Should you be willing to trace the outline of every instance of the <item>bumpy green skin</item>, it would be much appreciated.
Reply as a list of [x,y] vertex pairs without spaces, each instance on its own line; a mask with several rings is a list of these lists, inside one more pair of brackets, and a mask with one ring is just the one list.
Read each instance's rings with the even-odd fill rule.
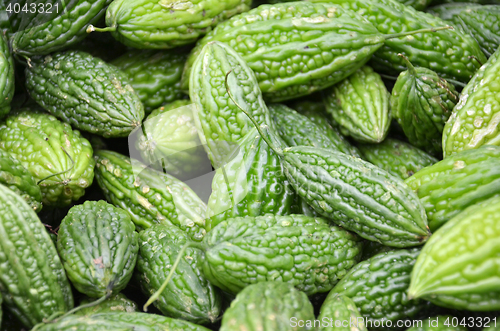
[[274,280],[288,283],[309,295],[328,291],[360,260],[362,244],[359,237],[339,227],[332,225],[325,219],[309,217],[302,215],[276,216],[272,214],[263,216],[234,218],[219,223],[204,239],[203,244],[207,247],[203,264],[203,272],[210,282],[227,292],[237,293],[250,284]]
[[187,86],[190,70],[199,71],[192,65],[206,44],[212,41],[218,41],[226,43],[240,55],[254,72],[265,99],[275,102],[286,100],[309,94],[335,84],[351,74],[367,62],[373,53],[383,45],[384,38],[372,25],[356,13],[343,10],[337,6],[326,4],[316,4],[305,2],[289,2],[272,5],[262,5],[245,13],[236,16],[220,24],[197,43],[188,60],[183,77],[183,86]]
[[249,10],[251,1],[247,0],[201,0],[185,1],[175,0],[171,1],[143,0],[115,0],[108,8],[106,15],[106,24],[110,27],[115,27],[116,31],[112,32],[113,36],[118,40],[128,46],[142,49],[147,48],[158,49],[171,48],[192,43],[208,32],[219,23],[236,14]]
[[457,3],[459,4],[447,4],[435,7],[430,10],[431,14],[438,16],[443,19],[453,22],[454,26],[470,34],[478,43],[484,53],[489,57],[497,50],[500,45],[500,7],[497,5],[480,5]]
[[[138,305],[134,302],[130,300],[122,293],[117,293],[119,294],[114,295],[107,299],[103,302],[97,305],[92,307],[84,308],[74,313],[80,315],[92,315],[101,313],[116,312],[123,312],[130,313],[139,311]],[[93,298],[86,298],[80,302],[81,305],[88,304],[96,300]]]
[[241,216],[257,216],[269,213],[276,215],[287,215],[291,213],[296,195],[285,175],[279,158],[253,128],[239,143],[240,147],[239,154],[222,168],[218,168],[212,182],[212,192],[209,198],[207,212],[207,232],[219,223],[229,218]]
[[68,277],[77,290],[91,297],[98,298],[105,296],[108,292],[117,293],[124,289],[131,277],[137,258],[139,248],[138,241],[138,235],[128,213],[101,200],[102,201],[87,201],[83,204],[72,207],[65,218],[63,219],[59,228],[57,240],[57,248]]
[[165,317],[160,315],[137,312],[113,312],[111,313],[103,313],[86,316],[70,315],[53,323],[44,324],[38,331],[100,331],[104,330],[115,331],[135,330],[146,331],[164,331],[168,330],[191,331],[210,331],[209,329],[186,321]]
[[335,150],[352,155],[356,153],[355,148],[348,143],[339,133],[332,128],[324,117],[320,114],[316,117],[310,118],[284,105],[278,104],[273,104],[269,106],[274,121],[277,127],[277,132],[288,146],[308,146]]
[[408,186],[416,192],[425,208],[431,231],[435,230],[468,207],[474,204],[500,194],[500,170],[497,166],[500,161],[500,146],[483,146],[477,149],[465,151],[453,155],[429,167],[423,169],[405,181]]
[[146,229],[157,223],[177,226],[188,234],[191,239],[200,241],[206,233],[204,216],[206,211],[206,206],[200,199],[188,186],[172,176],[146,168],[139,161],[131,159],[116,152],[101,150],[96,152],[96,179],[106,198],[110,203],[127,211],[138,229]]
[[[27,25],[26,29],[16,32],[11,40],[12,48],[15,53],[28,56],[39,55],[45,55],[53,52],[62,50],[83,40],[87,34],[85,30],[88,24],[95,24],[104,14],[107,6],[112,0],[79,0],[71,1],[68,5],[63,7],[61,1],[58,8],[59,12],[55,17],[47,21],[47,13],[40,10],[31,18],[31,22]],[[43,4],[43,2],[38,1],[33,4]],[[20,14],[26,16],[26,12],[20,12]],[[56,12],[55,6],[51,11]],[[49,2],[55,5],[56,2]]]
[[446,122],[450,116],[453,109],[459,100],[459,93],[455,90],[454,86],[440,77],[433,71],[426,68],[419,67],[415,68],[408,62],[408,70],[401,73],[398,77],[391,94],[391,108],[394,116],[402,128],[410,143],[431,153],[439,153],[442,149],[442,133]]
[[21,197],[6,187],[0,184],[0,208],[2,212],[0,216],[0,235],[2,239],[0,243],[0,292],[4,302],[4,306],[10,310],[27,327],[31,327],[57,312],[65,312],[73,307],[73,299],[70,286],[55,247],[49,235],[33,210]]
[[400,2],[407,6],[410,6],[416,9],[421,11],[425,9],[430,5],[433,0],[398,0],[398,2]]
[[302,198],[319,214],[332,220],[338,225],[348,230],[355,232],[365,239],[376,241],[385,245],[395,247],[409,247],[423,244],[429,236],[425,211],[416,194],[398,178],[379,168],[363,160],[337,152],[309,147],[298,146],[293,148],[285,149],[282,161],[288,179],[298,194]]
[[408,294],[411,298],[424,298],[439,306],[476,311],[487,311],[500,309],[500,293],[497,269],[499,252],[498,237],[500,230],[500,197],[495,197],[469,207],[442,226],[431,238],[425,246],[415,265]]
[[[318,331],[367,331],[367,329],[360,313],[354,302],[348,297],[344,295],[329,295],[322,305],[318,319],[322,324],[318,329]],[[355,323],[352,325],[352,321],[359,321],[359,323]]]
[[409,144],[389,137],[379,144],[370,144],[360,145],[359,147],[364,159],[377,166],[385,170],[395,176],[404,180],[416,173],[425,167],[430,166],[438,161],[437,159],[421,150]]
[[[185,320],[199,324],[212,323],[216,320],[222,309],[222,302],[219,290],[209,283],[202,272],[203,252],[198,248],[188,248],[177,268],[171,281],[154,304],[164,315]],[[187,240],[186,234],[176,227],[160,225],[156,225],[140,233],[140,251],[137,266],[137,275],[142,291],[146,296],[150,296],[159,289],[169,274],[182,246],[186,244]]]
[[188,100],[178,100],[155,110],[147,117],[142,126],[142,130],[136,132],[137,136],[135,144],[141,155],[144,162],[150,165],[157,165],[166,172],[180,179],[189,179],[197,177],[211,171],[211,167],[204,148],[201,144],[194,120],[193,110],[195,106],[188,106],[192,103]]
[[0,31],[0,119],[4,117],[11,109],[10,105],[13,97],[15,88],[14,79],[14,63],[5,34]]
[[[423,33],[411,36],[386,40],[385,44],[375,53],[371,64],[376,71],[396,75],[406,69],[405,61],[397,54],[402,53],[407,56],[413,65],[426,67],[434,71],[444,78],[448,78],[467,83],[481,65],[468,57],[474,56],[482,63],[486,62],[486,58],[476,41],[469,35],[457,30],[448,29],[436,32]],[[403,5],[395,0],[325,0],[329,3],[342,5],[344,8],[353,10],[361,14],[375,26],[379,32],[387,34],[405,32],[420,29],[442,27],[449,25],[446,21],[427,13],[418,11],[411,7]],[[311,0],[315,1],[326,1],[324,0]]]
[[80,132],[72,130],[69,124],[62,123],[53,116],[34,109],[22,109],[10,114],[0,126],[0,148],[22,163],[41,188],[43,205],[53,207],[64,207],[83,196],[86,188],[92,184],[94,175],[94,167],[95,163],[92,157],[92,148],[87,140],[81,137]]
[[186,98],[180,88],[180,82],[184,65],[187,59],[187,52],[171,51],[143,50],[131,50],[120,57],[110,62],[128,75],[130,83],[144,105],[145,112],[148,113],[161,106],[172,102],[176,100]]
[[128,135],[133,129],[139,125],[144,117],[144,111],[142,103],[130,84],[126,75],[115,67],[85,52],[77,51],[69,51],[46,56],[37,60],[32,60],[26,70],[26,86],[31,97],[47,111],[72,125],[76,128],[106,137],[123,137]]
[[460,100],[454,109],[452,115],[446,123],[443,133],[442,141],[444,158],[462,150],[475,149],[482,145],[500,145],[500,127],[498,123],[500,119],[500,105],[498,101],[500,97],[500,88],[497,83],[497,79],[500,74],[500,50],[499,48],[477,72],[464,89],[461,94]]
[[194,63],[189,85],[190,98],[196,107],[194,116],[201,141],[212,161],[213,166],[217,168],[226,163],[227,156],[231,154],[236,143],[255,127],[250,120],[231,100],[226,90],[225,77],[231,71],[227,80],[229,90],[241,107],[250,113],[259,125],[266,125],[274,127],[269,111],[263,99],[254,73],[244,60],[231,48],[225,44],[216,41],[205,46]]
[[295,317],[297,321],[311,321],[315,319],[313,307],[306,294],[294,288],[291,284],[280,282],[271,281],[250,285],[238,294],[224,314],[223,317],[220,331],[253,330],[270,331],[285,331],[314,330],[313,326],[307,327],[300,327],[291,322]]
[[42,208],[42,195],[40,187],[36,183],[34,178],[22,164],[20,161],[14,158],[8,153],[0,149],[0,183],[6,186],[13,191],[21,196],[35,212],[39,212]]
[[366,318],[366,327],[371,330],[378,330],[374,326],[373,322],[393,321],[391,330],[396,330],[396,321],[414,317],[423,307],[424,303],[419,300],[409,300],[406,292],[410,283],[410,275],[416,260],[420,252],[419,248],[412,249],[403,249],[380,253],[367,260],[361,262],[354,267],[349,272],[333,289],[329,294],[326,300],[333,296],[341,294],[351,298],[358,308],[362,316]]
[[339,83],[334,85],[332,89],[326,92],[324,100],[327,112],[332,116],[334,123],[338,125],[342,133],[362,142],[378,143],[384,140],[388,133],[390,122],[389,101],[388,92],[380,76],[368,66],[363,66],[351,75]]
[[[467,331],[468,329],[464,327],[459,325],[453,326],[453,316],[447,315],[441,315],[433,317],[423,320],[421,325],[412,327],[411,327],[405,331]],[[488,330],[493,331],[493,329],[491,328],[490,328],[484,330]],[[458,319],[459,323],[462,319]]]
[[[298,112],[306,116],[309,120],[313,122],[319,127],[322,132],[336,147],[336,149],[346,154],[361,158],[361,154],[359,150],[354,146],[350,144],[348,140],[343,136],[338,128],[334,126],[332,126],[326,115],[323,111],[319,112],[314,109],[304,110],[297,109]],[[322,109],[324,109],[324,105],[321,101]]]

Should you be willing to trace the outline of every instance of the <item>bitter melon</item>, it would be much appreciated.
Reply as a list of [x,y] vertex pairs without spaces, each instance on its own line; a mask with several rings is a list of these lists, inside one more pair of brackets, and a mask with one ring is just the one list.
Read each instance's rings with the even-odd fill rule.
[[471,35],[478,43],[482,50],[487,56],[491,56],[500,46],[500,6],[496,5],[484,5],[465,3],[452,3],[431,8],[429,12],[445,20],[452,21],[454,26]]
[[376,241],[388,246],[399,247],[408,247],[422,244],[427,240],[429,233],[425,211],[421,203],[411,189],[398,178],[379,168],[363,160],[334,151],[299,146],[283,150],[281,160],[288,179],[298,194],[319,214],[332,220],[338,225],[355,232],[365,239]]
[[364,320],[354,302],[348,297],[344,295],[329,295],[322,305],[318,318],[321,324],[318,328],[318,331],[367,331]]
[[[321,102],[321,108],[319,108],[318,104],[314,105],[319,109],[304,109],[305,105],[297,105],[297,111],[319,126],[323,133],[336,145],[338,150],[346,154],[361,158],[361,154],[359,150],[354,146],[342,135],[337,127],[332,125],[324,111],[324,103]],[[321,109],[323,111],[317,111]]]
[[154,110],[146,119],[142,125],[142,130],[136,130],[135,145],[139,151],[143,161],[149,165],[162,170],[182,180],[191,179],[212,171],[211,165],[204,148],[201,144],[194,121],[193,111],[194,107],[189,100],[178,100]]
[[229,162],[217,170],[212,181],[212,192],[208,201],[206,230],[209,231],[224,219],[240,216],[257,216],[269,213],[277,215],[285,215],[290,214],[296,195],[285,175],[278,157],[260,136],[254,128],[239,143],[240,147],[238,155]]
[[13,58],[10,51],[7,39],[4,33],[0,30],[0,119],[4,117],[10,110],[10,105],[14,95],[15,86],[14,79],[14,63]]
[[34,178],[22,164],[8,153],[0,149],[0,183],[8,187],[13,191],[23,197],[28,204],[35,212],[39,212],[42,208],[42,195],[40,187],[36,183]]
[[173,272],[172,267],[182,246],[188,241],[185,233],[176,227],[160,225],[155,225],[140,233],[140,251],[136,271],[143,293],[148,296],[157,291],[170,273],[175,272],[172,280],[154,303],[161,312],[167,316],[179,318],[200,324],[214,322],[220,313],[222,308],[221,296],[218,289],[208,282],[201,269],[203,261],[203,252],[197,248],[189,248],[183,253],[184,257]]
[[159,107],[177,100],[186,98],[180,88],[180,82],[185,61],[187,60],[187,51],[179,51],[131,50],[120,57],[110,62],[128,75],[130,84],[137,94],[143,104],[146,114]]
[[362,244],[359,237],[339,227],[332,225],[325,219],[296,215],[282,216],[265,215],[256,217],[240,217],[224,220],[209,232],[202,242],[206,248],[203,269],[204,274],[211,283],[230,293],[237,293],[247,286],[256,283],[266,281],[278,281],[288,283],[309,295],[328,291],[360,260]]
[[398,77],[392,91],[391,100],[391,107],[395,118],[397,119],[410,143],[431,153],[436,153],[441,152],[442,148],[441,143],[443,130],[446,122],[450,116],[453,109],[459,100],[459,93],[455,91],[454,86],[443,79],[430,69],[419,67],[414,67],[406,58],[408,70],[401,73]]
[[392,138],[388,138],[379,144],[364,144],[359,146],[359,147],[364,159],[375,165],[404,180],[416,173],[425,167],[430,166],[438,161],[436,158],[409,144]]
[[73,307],[73,298],[70,286],[55,247],[49,235],[33,210],[22,198],[0,183],[0,207],[2,211],[0,215],[0,235],[2,239],[0,243],[0,292],[4,302],[4,307],[9,309],[24,325],[31,328],[36,324],[58,312],[65,312]]
[[396,327],[397,321],[409,319],[415,316],[423,307],[424,303],[419,300],[408,300],[407,292],[413,267],[420,252],[419,248],[403,249],[380,253],[367,260],[361,262],[351,269],[331,291],[326,300],[329,300],[331,296],[342,294],[352,299],[365,319],[366,327],[371,330],[379,329],[383,322],[386,326],[390,321],[393,329],[402,329]]
[[52,114],[71,124],[76,128],[106,137],[123,137],[128,135],[133,129],[139,125],[144,117],[144,111],[142,103],[128,81],[128,77],[116,67],[105,62],[85,52],[77,51],[68,51],[30,60],[26,72],[26,86],[31,97],[41,106]]
[[484,311],[496,310],[500,309],[500,293],[498,285],[497,268],[499,252],[498,237],[500,230],[500,197],[497,196],[469,207],[444,224],[431,238],[425,246],[415,265],[408,294],[412,298],[423,298],[437,305],[451,308]]
[[500,171],[496,165],[500,162],[500,146],[483,146],[477,149],[464,151],[453,155],[429,167],[422,169],[413,176],[406,180],[406,184],[417,193],[426,211],[430,229],[434,231],[466,208],[474,204],[500,194]]
[[[427,32],[401,38],[388,39],[382,47],[375,53],[371,63],[372,67],[379,72],[384,72],[394,76],[406,69],[405,61],[397,54],[401,53],[407,56],[413,65],[424,67],[434,71],[445,79],[451,79],[467,83],[486,59],[477,42],[469,35],[458,30],[449,29],[433,33]],[[311,0],[340,5],[344,8],[352,10],[360,14],[367,19],[377,28],[380,33],[399,33],[418,29],[443,27],[449,25],[446,21],[427,13],[421,12],[394,0]]]
[[146,229],[157,223],[168,225],[174,225],[187,232],[191,239],[200,241],[206,233],[204,216],[206,211],[206,206],[194,192],[186,185],[170,175],[147,168],[138,161],[112,151],[101,150],[96,152],[96,179],[108,201],[118,207],[125,209],[129,214],[138,229]]
[[83,40],[87,34],[85,30],[88,24],[94,24],[103,16],[107,7],[111,0],[77,0],[68,2],[56,1],[47,2],[39,1],[10,1],[11,5],[18,4],[21,9],[16,11],[16,7],[12,5],[9,20],[12,22],[18,22],[21,24],[15,24],[15,33],[11,39],[12,48],[15,53],[27,56],[39,55],[43,55],[62,50]]
[[[287,331],[312,330],[316,329],[311,325],[305,326],[307,320],[310,323],[315,319],[313,307],[306,294],[296,289],[291,284],[280,282],[270,281],[250,285],[238,294],[224,314],[223,317],[220,331],[255,330],[266,331]],[[299,327],[299,321],[304,324]]]
[[[194,116],[201,142],[207,151],[214,168],[218,168],[227,162],[237,144],[253,127],[251,122],[229,98],[225,84],[227,82],[239,105],[248,109],[260,125],[274,126],[267,107],[263,99],[253,71],[241,57],[234,50],[224,43],[214,42],[206,45],[201,51],[191,71],[189,90],[190,97],[196,108]],[[226,75],[230,70],[233,74],[226,79]]]
[[129,47],[138,48],[171,48],[195,42],[201,36],[208,32],[217,24],[236,14],[246,11],[250,8],[251,0],[195,0],[191,1],[177,0],[114,0],[108,8],[106,14],[106,23],[108,28],[102,30],[91,27],[86,31],[111,31],[115,38]]
[[34,109],[22,109],[12,112],[0,125],[0,149],[7,152],[20,162],[36,180],[41,189],[43,206],[64,207],[83,196],[86,188],[92,184],[94,175],[94,167],[95,163],[92,157],[93,152],[89,142],[81,136],[79,132],[72,129],[70,125],[59,121],[53,116]]
[[62,221],[58,231],[57,248],[68,277],[77,290],[89,296],[98,298],[118,292],[125,288],[131,277],[137,258],[139,248],[138,241],[138,235],[128,213],[124,210],[115,207],[102,200],[100,201],[87,201],[83,204],[72,207]]
[[276,104],[271,104],[269,107],[275,123],[277,127],[277,132],[288,146],[307,146],[337,150],[344,153],[356,156],[355,148],[348,143],[341,135],[330,126],[326,119],[324,119],[320,113],[317,117],[307,117],[284,105]]
[[48,323],[37,329],[40,331],[100,331],[104,330],[113,331],[127,331],[131,330],[150,331],[163,331],[167,330],[192,331],[210,331],[209,329],[183,320],[175,319],[154,314],[149,314],[138,312],[111,312],[109,313],[103,313],[85,316],[71,315],[58,320],[54,323]]
[[343,134],[350,136],[359,141],[365,142],[378,143],[385,139],[389,128],[390,122],[389,101],[388,92],[379,74],[375,72],[368,66],[363,66],[351,75],[337,84],[330,90],[325,93],[326,96],[324,100],[327,112],[332,116],[334,123],[338,125]]
[[193,65],[205,45],[214,41],[226,43],[237,52],[254,72],[260,87],[266,99],[275,102],[298,97],[323,89],[336,83],[353,73],[369,60],[372,54],[383,45],[386,37],[379,33],[372,24],[354,12],[344,10],[336,5],[302,2],[288,2],[271,5],[262,5],[245,13],[240,14],[220,24],[197,43],[190,56],[183,74],[182,87],[187,88],[190,71],[200,72]]
[[[117,294],[112,296],[101,303],[97,305],[90,307],[84,308],[79,310],[74,314],[83,315],[92,315],[101,313],[116,312],[124,312],[128,313],[137,312],[138,308],[137,304],[129,299],[122,293]],[[80,304],[83,305],[89,304],[95,301],[95,298],[86,298],[81,301]]]
[[443,150],[443,154],[445,158],[460,151],[470,149],[475,149],[482,145],[500,145],[500,129],[498,124],[500,120],[500,105],[498,102],[500,95],[500,88],[497,83],[497,78],[500,73],[500,50],[499,48],[478,71],[463,90],[459,101],[444,128],[442,140]]

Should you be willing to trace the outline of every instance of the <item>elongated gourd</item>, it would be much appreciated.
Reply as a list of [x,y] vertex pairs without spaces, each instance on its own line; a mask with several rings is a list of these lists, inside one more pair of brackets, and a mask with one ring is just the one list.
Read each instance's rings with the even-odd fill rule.
[[362,245],[359,237],[339,227],[329,224],[326,219],[297,215],[280,216],[270,215],[263,215],[256,217],[243,217],[228,219],[220,223],[206,235],[203,241],[205,249],[205,258],[203,264],[203,272],[210,282],[225,291],[232,293],[237,293],[247,286],[255,283],[272,280],[288,283],[309,295],[328,291],[360,260]]
[[413,175],[423,168],[438,162],[436,158],[413,146],[405,142],[390,138],[386,138],[381,144],[364,144],[359,146],[359,147],[364,159],[375,165],[404,180]]
[[9,20],[12,22],[20,22],[14,26],[15,33],[11,39],[12,48],[14,53],[26,56],[43,55],[62,50],[72,45],[79,43],[87,36],[86,29],[88,24],[93,24],[97,22],[103,17],[106,8],[113,0],[78,0],[67,2],[60,1],[56,2],[30,2],[26,1],[16,2],[9,2],[11,5],[19,3],[24,10],[11,10]]
[[58,251],[69,278],[77,290],[91,297],[98,298],[115,294],[124,289],[131,277],[137,258],[139,248],[138,241],[138,235],[128,213],[124,210],[115,207],[102,200],[100,201],[87,201],[83,204],[72,207],[62,221],[58,231],[57,244]]
[[500,169],[496,166],[500,159],[500,147],[487,145],[474,150],[467,150],[453,155],[431,166],[424,168],[405,181],[408,186],[414,190],[419,197],[425,209],[429,222],[429,226],[432,232],[468,207],[472,205],[500,194]]
[[111,31],[113,36],[121,42],[130,47],[144,49],[158,49],[171,48],[195,42],[199,37],[204,35],[220,22],[234,15],[249,10],[251,0],[202,0],[186,1],[178,0],[168,1],[146,0],[114,0],[108,8],[106,14],[106,24],[109,28],[99,29],[91,27],[86,31]]
[[463,90],[459,101],[444,128],[442,139],[443,151],[444,158],[463,150],[479,148],[482,145],[500,145],[500,129],[498,124],[500,120],[500,106],[498,102],[500,95],[500,89],[497,83],[497,78],[500,73],[500,50],[497,50],[478,71]]
[[[401,53],[407,56],[411,63],[416,66],[426,67],[446,79],[451,79],[467,83],[486,59],[477,42],[469,35],[458,30],[447,29],[433,33],[427,32],[401,38],[388,39],[375,53],[370,64],[376,71],[396,75],[406,69],[405,61],[397,54]],[[360,14],[373,24],[380,33],[397,33],[419,29],[434,28],[450,25],[446,21],[427,13],[418,11],[395,0],[326,0],[327,2],[333,4],[339,5],[346,9],[352,10]],[[321,2],[325,0],[311,0]]]
[[327,91],[324,99],[326,111],[333,119],[333,123],[337,124],[341,131],[344,135],[353,137],[356,141],[378,143],[384,140],[388,133],[390,122],[389,99],[389,94],[380,76],[370,66],[363,66]]
[[318,318],[321,324],[318,328],[318,331],[367,331],[364,321],[355,303],[350,298],[345,295],[329,295],[322,305],[320,311]]
[[[119,293],[112,296],[101,303],[97,305],[90,307],[84,308],[74,313],[80,315],[92,315],[101,313],[116,312],[125,312],[127,313],[138,312],[139,310],[137,303],[128,299],[123,293]],[[94,302],[96,298],[91,298],[87,297],[80,302],[81,305],[85,305]]]
[[189,100],[178,100],[156,109],[144,121],[141,129],[134,132],[135,136],[129,137],[129,142],[135,139],[135,146],[139,151],[144,163],[164,171],[181,180],[188,180],[210,172],[212,168],[204,148],[201,143],[199,137],[195,124],[193,111],[194,107]]
[[[269,281],[250,285],[238,294],[224,314],[221,325],[220,331],[235,331],[245,329],[249,330],[272,331],[283,331],[314,330],[313,325],[305,326],[306,322],[314,320],[314,312],[313,307],[307,296],[302,292],[296,289],[291,285],[286,283]],[[305,325],[299,326],[299,321]]]
[[150,295],[159,289],[170,273],[174,272],[174,276],[159,298],[154,304],[164,315],[190,321],[198,324],[213,323],[219,315],[222,309],[221,295],[218,289],[209,282],[202,272],[203,252],[198,248],[193,247],[184,252],[183,258],[175,270],[172,267],[182,247],[188,240],[186,234],[176,227],[157,224],[140,233],[140,251],[137,266],[137,277],[142,290],[145,295]]
[[[229,46],[220,42],[213,42],[204,46],[193,65],[189,86],[190,98],[196,107],[194,117],[201,142],[205,148],[215,169],[228,162],[238,143],[253,127],[251,122],[237,107],[230,99],[226,91],[226,80],[240,104],[250,111],[259,124],[274,127],[269,111],[264,101],[254,73],[241,56]],[[226,74],[229,70],[234,74],[226,78]]]
[[157,223],[177,226],[188,233],[190,238],[196,241],[200,241],[206,233],[204,216],[206,211],[206,206],[192,189],[174,177],[169,175],[146,167],[138,161],[112,151],[101,150],[96,152],[96,179],[106,198],[110,203],[127,211],[130,215],[137,228],[142,230],[148,228]]
[[240,148],[238,155],[221,168],[217,169],[212,182],[212,192],[207,203],[207,232],[225,219],[241,216],[257,216],[269,213],[276,215],[286,215],[291,213],[296,195],[285,175],[278,157],[269,147],[254,128],[239,142]]
[[111,62],[125,73],[129,78],[130,84],[144,105],[144,109],[146,114],[150,113],[157,108],[185,97],[180,88],[180,81],[184,64],[187,59],[187,52],[156,50],[131,50]]
[[7,152],[24,166],[37,182],[41,189],[43,205],[54,207],[64,207],[77,200],[83,196],[86,188],[92,184],[94,176],[94,163],[92,147],[89,142],[81,136],[80,132],[73,130],[69,124],[60,122],[55,117],[36,109],[20,109],[12,112],[0,125],[0,149]]
[[55,116],[72,125],[76,128],[106,137],[127,137],[132,130],[140,124],[144,117],[144,108],[139,98],[129,83],[127,76],[116,67],[107,63],[102,60],[82,51],[66,51],[31,60],[26,70],[26,86],[31,97],[43,108]]
[[415,146],[421,148],[430,153],[437,153],[441,151],[442,133],[446,122],[450,116],[453,109],[459,100],[459,94],[452,85],[433,71],[427,68],[421,67],[415,67],[405,58],[408,69],[399,75],[393,88],[391,96],[391,106],[394,118],[397,119],[410,143]]
[[499,280],[496,266],[499,262],[500,212],[500,197],[495,197],[469,207],[439,228],[424,247],[414,267],[408,292],[409,298],[422,298],[428,300],[437,305],[457,309],[462,309],[478,311],[500,310]]
[[55,247],[46,229],[30,206],[18,195],[0,183],[0,205],[2,212],[0,216],[0,274],[0,292],[4,302],[4,307],[8,308],[24,325],[30,328],[56,313],[63,313],[73,307],[73,298],[70,286]]
[[100,331],[104,330],[113,331],[137,330],[146,331],[159,331],[172,330],[195,331],[211,331],[202,326],[178,319],[171,318],[155,314],[148,314],[140,312],[108,312],[84,316],[70,315],[55,322],[44,324],[38,331],[70,331],[74,330],[83,331]]
[[329,294],[326,300],[338,295],[345,295],[351,299],[359,309],[361,314],[365,319],[365,324],[368,329],[381,329],[382,322],[388,326],[390,322],[394,329],[399,330],[404,324],[397,325],[397,321],[402,321],[414,317],[425,306],[422,300],[410,300],[407,293],[414,264],[420,252],[419,247],[411,249],[402,249],[379,253],[367,260],[361,262],[354,267],[349,272],[333,289]]

